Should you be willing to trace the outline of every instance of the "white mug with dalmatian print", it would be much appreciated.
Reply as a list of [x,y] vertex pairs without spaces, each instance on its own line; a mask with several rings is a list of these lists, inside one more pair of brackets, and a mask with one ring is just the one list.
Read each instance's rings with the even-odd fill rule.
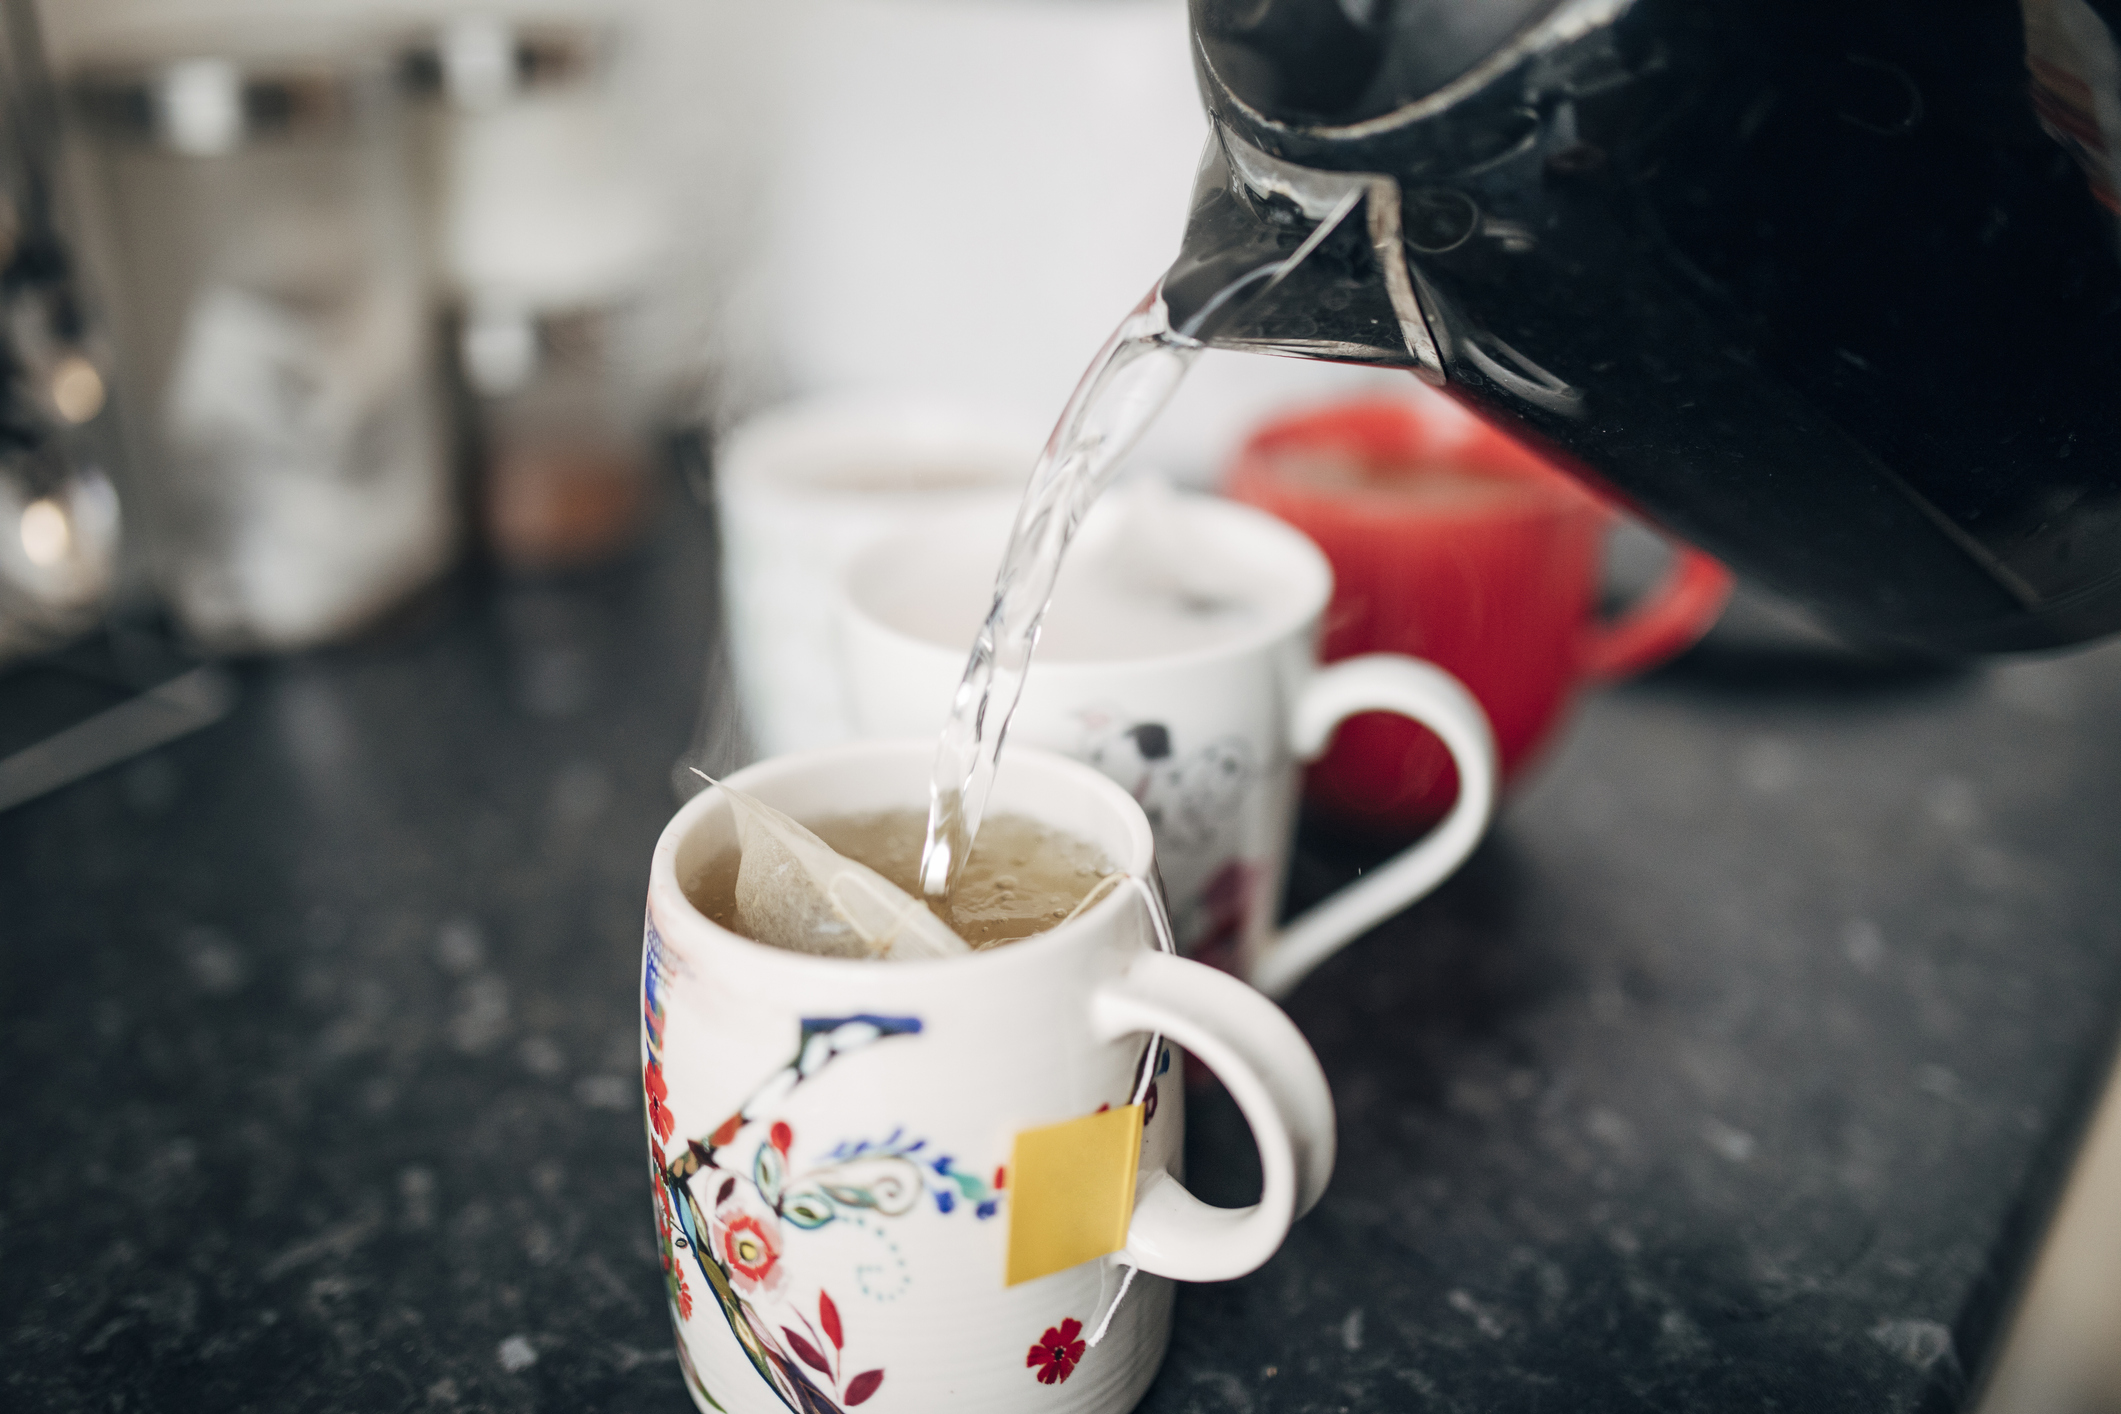
[[[1284,996],[1315,966],[1369,928],[1430,892],[1471,854],[1492,815],[1497,769],[1492,731],[1479,704],[1454,677],[1432,664],[1399,655],[1368,655],[1321,667],[1316,647],[1333,580],[1328,562],[1304,535],[1262,512],[1229,501],[1168,493],[1112,497],[1091,516],[1066,567],[1008,739],[1075,755],[1127,788],[1148,814],[1182,949],[1236,972],[1270,995]],[[851,560],[840,582],[838,653],[857,727],[867,737],[900,737],[939,729],[988,598],[1009,521],[988,510],[934,520],[881,541]],[[1343,719],[1370,710],[1403,714],[1433,731],[1451,751],[1461,784],[1455,807],[1431,833],[1280,929],[1274,926],[1293,834],[1301,763],[1320,754]],[[1185,563],[1220,588],[1205,596],[1222,616],[1189,640],[1146,596],[1137,611],[1121,563]]]

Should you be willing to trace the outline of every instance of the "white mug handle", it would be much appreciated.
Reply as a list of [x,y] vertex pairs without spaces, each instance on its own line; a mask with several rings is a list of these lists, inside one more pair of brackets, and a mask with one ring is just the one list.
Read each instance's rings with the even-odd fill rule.
[[1153,1274],[1186,1281],[1219,1281],[1243,1276],[1263,1264],[1282,1244],[1293,1222],[1315,1205],[1332,1173],[1336,1145],[1333,1100],[1319,1063],[1303,1036],[1279,1008],[1242,982],[1205,964],[1159,952],[1145,952],[1093,995],[1091,1030],[1105,1041],[1146,1033],[1162,1033],[1201,1059],[1219,1077],[1247,1120],[1259,1152],[1263,1179],[1259,1203],[1241,1210],[1205,1205],[1163,1169],[1142,1176],[1125,1248],[1117,1259]]
[[1296,918],[1250,963],[1247,980],[1270,997],[1285,997],[1314,967],[1372,926],[1424,896],[1458,868],[1477,845],[1492,815],[1498,774],[1496,746],[1490,724],[1477,700],[1454,676],[1432,664],[1401,655],[1371,653],[1322,668],[1304,685],[1291,718],[1291,748],[1301,760],[1318,757],[1341,721],[1360,712],[1382,710],[1406,716],[1433,731],[1450,751],[1459,776],[1456,804],[1432,831],[1365,877],[1340,890]]

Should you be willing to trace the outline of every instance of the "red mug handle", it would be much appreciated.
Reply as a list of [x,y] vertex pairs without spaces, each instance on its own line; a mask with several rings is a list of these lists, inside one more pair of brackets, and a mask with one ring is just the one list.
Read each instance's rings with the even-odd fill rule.
[[1719,561],[1692,547],[1680,546],[1662,582],[1614,621],[1590,625],[1579,647],[1579,665],[1589,678],[1609,681],[1630,677],[1662,663],[1693,644],[1714,625],[1730,595],[1734,577]]

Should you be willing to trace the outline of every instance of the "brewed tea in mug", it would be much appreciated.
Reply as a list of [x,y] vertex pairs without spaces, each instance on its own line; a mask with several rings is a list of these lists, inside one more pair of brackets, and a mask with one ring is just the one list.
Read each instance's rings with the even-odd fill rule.
[[[1078,909],[1115,867],[1090,843],[1021,815],[1004,815],[985,821],[967,866],[947,901],[928,906],[976,951],[1018,941],[1058,925]],[[877,872],[915,898],[919,898],[919,862],[926,826],[926,814],[911,809],[846,815],[804,823],[838,853]],[[711,859],[683,882],[687,899],[712,922],[748,937],[735,900],[740,853],[732,849]]]

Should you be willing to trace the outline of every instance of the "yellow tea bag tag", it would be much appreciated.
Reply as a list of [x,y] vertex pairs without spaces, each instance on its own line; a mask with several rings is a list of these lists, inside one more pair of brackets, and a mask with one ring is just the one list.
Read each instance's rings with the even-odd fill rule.
[[1143,1105],[1135,1103],[1017,1134],[1008,1176],[1010,1218],[1006,1284],[1011,1286],[1072,1267],[1123,1248],[1134,1205],[1144,1119]]

